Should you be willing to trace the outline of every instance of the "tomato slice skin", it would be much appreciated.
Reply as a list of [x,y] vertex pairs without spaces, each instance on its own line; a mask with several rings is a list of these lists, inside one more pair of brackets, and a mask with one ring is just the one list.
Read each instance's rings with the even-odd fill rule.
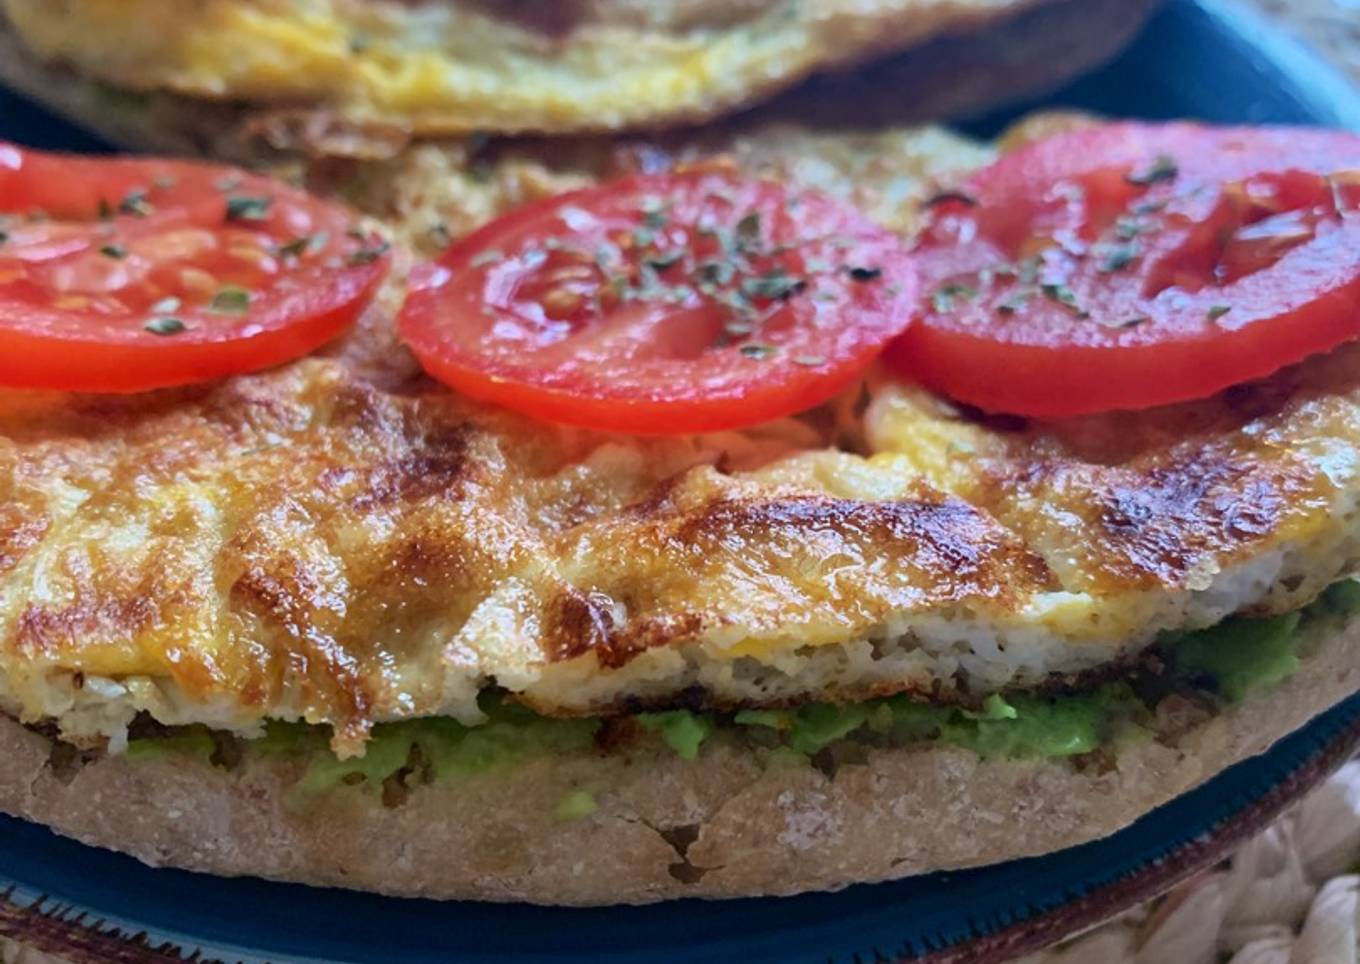
[[803,411],[834,397],[861,376],[888,340],[904,328],[916,293],[915,273],[901,240],[831,198],[710,167],[642,176],[554,197],[511,213],[450,247],[436,263],[412,275],[412,290],[398,320],[401,335],[430,374],[466,395],[544,420],[602,430],[648,435],[687,434],[746,426]]
[[270,367],[301,356],[344,332],[371,299],[389,266],[385,242],[357,229],[355,219],[345,211],[281,183],[227,167],[161,159],[85,157],[46,153],[0,143],[0,387],[69,391],[127,393],[199,382]]
[[1036,417],[1064,417],[1205,398],[1360,337],[1360,136],[1309,129],[1208,128],[1189,124],[1117,124],[1064,134],[1025,148],[969,178],[961,196],[936,207],[916,249],[924,289],[915,324],[885,352],[888,365],[935,390],[984,410]]

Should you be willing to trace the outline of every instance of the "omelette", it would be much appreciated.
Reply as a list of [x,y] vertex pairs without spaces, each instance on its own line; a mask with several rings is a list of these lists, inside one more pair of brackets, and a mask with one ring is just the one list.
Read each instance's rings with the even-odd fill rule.
[[[293,159],[288,172],[315,193],[345,201],[393,240],[394,271],[351,332],[314,353],[268,370],[185,387],[122,395],[0,391],[0,747],[0,808],[151,862],[412,895],[579,904],[808,891],[1042,853],[1105,835],[1271,743],[1357,689],[1360,444],[1360,348],[1350,344],[1207,398],[1136,411],[1042,420],[984,413],[874,366],[846,392],[808,411],[742,428],[658,439],[554,424],[475,401],[427,376],[393,327],[414,263],[527,203],[634,174],[719,159],[744,175],[801,186],[852,204],[878,225],[909,238],[968,174],[1054,130],[1081,130],[1089,118],[1035,117],[990,145],[927,126],[832,130],[760,116],[670,135],[426,141],[379,158]],[[396,6],[363,9],[376,57],[390,48]],[[254,26],[291,4],[195,4]],[[214,94],[187,61],[148,82]],[[236,91],[259,94],[273,60],[241,61]],[[43,6],[7,0],[19,29],[43,38]],[[317,2],[317,18],[361,7]],[[593,108],[610,125],[638,119]],[[192,16],[180,54],[195,51]],[[362,99],[395,95],[354,84]]]

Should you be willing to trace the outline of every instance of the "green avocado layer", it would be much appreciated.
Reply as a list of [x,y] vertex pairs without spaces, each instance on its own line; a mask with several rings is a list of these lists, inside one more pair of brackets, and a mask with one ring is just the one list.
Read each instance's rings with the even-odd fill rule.
[[[791,710],[743,710],[731,715],[678,710],[634,715],[636,726],[686,760],[696,759],[704,742],[717,732],[737,735],[772,755],[809,758],[847,739],[894,745],[938,741],[966,748],[986,757],[1053,758],[1087,754],[1123,735],[1139,733],[1139,723],[1167,693],[1190,690],[1230,705],[1295,673],[1300,625],[1311,620],[1360,613],[1360,583],[1345,579],[1303,611],[1265,619],[1233,617],[1210,629],[1166,638],[1159,646],[1167,669],[1154,677],[1103,684],[1089,691],[1048,694],[991,695],[977,710],[923,703],[904,695],[845,705],[811,703]],[[483,702],[489,721],[473,727],[443,717],[377,725],[363,758],[340,760],[329,751],[326,729],[301,723],[269,722],[264,738],[246,742],[247,753],[307,758],[307,769],[296,790],[307,793],[351,782],[376,786],[416,764],[436,779],[467,777],[534,757],[590,750],[605,722],[598,719],[556,719],[543,717],[510,701],[489,697]],[[178,752],[213,760],[218,744],[212,731],[196,725],[129,742],[128,757],[139,760]]]

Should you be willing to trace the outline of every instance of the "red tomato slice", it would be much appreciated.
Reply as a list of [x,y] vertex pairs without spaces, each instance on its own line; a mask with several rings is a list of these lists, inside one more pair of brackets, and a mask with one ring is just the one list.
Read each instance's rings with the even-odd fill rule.
[[886,353],[891,365],[934,389],[987,410],[1042,417],[1142,408],[1202,397],[1259,377],[1360,336],[1360,136],[1308,129],[1211,129],[1198,126],[1121,124],[1063,134],[1014,153],[972,177],[960,193],[941,197],[916,250],[924,294],[918,322]]
[[916,292],[914,271],[900,239],[830,198],[710,168],[670,174],[642,176],[549,199],[504,217],[464,239],[418,276],[398,322],[402,336],[432,375],[470,396],[550,421],[642,434],[682,434],[748,425],[798,412],[828,400],[855,380],[906,323]]
[[48,154],[0,143],[0,386],[78,391],[130,392],[200,381],[268,367],[307,353],[342,332],[371,298],[387,267],[386,244],[356,230],[348,213],[283,184],[229,168],[165,160],[80,157]]

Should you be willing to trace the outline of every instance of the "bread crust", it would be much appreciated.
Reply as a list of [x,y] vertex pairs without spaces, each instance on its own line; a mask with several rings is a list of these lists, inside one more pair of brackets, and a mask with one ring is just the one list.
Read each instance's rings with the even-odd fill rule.
[[[1164,0],[1031,0],[1002,17],[980,17],[961,23],[954,32],[923,43],[854,75],[825,75],[810,86],[781,95],[768,110],[775,116],[788,116],[825,123],[907,123],[969,114],[1046,93],[1084,72],[1115,58]],[[394,156],[412,141],[412,133],[396,124],[344,122],[326,108],[275,108],[238,102],[201,100],[171,93],[120,91],[33,56],[0,13],[0,82],[124,148],[178,154],[196,154],[251,164],[265,163],[288,153],[373,159]]]
[[[1042,854],[1107,836],[1242,759],[1257,755],[1325,709],[1360,690],[1360,620],[1312,635],[1299,673],[1169,741],[1147,741],[1124,747],[1109,768],[1076,768],[1066,761],[981,759],[969,751],[943,746],[871,750],[863,764],[843,765],[831,776],[804,764],[764,767],[739,744],[713,740],[695,762],[652,752],[546,758],[480,776],[416,787],[399,806],[383,806],[379,792],[346,786],[302,800],[291,793],[302,763],[253,755],[230,771],[180,755],[138,762],[112,755],[78,766],[57,763],[50,738],[10,720],[0,720],[0,809],[90,844],[125,852],[153,866],[173,866],[222,875],[248,875],[406,896],[579,905],[638,903],[681,897],[721,898],[824,890]],[[587,817],[564,822],[554,811],[573,789],[591,793],[599,808]]]

